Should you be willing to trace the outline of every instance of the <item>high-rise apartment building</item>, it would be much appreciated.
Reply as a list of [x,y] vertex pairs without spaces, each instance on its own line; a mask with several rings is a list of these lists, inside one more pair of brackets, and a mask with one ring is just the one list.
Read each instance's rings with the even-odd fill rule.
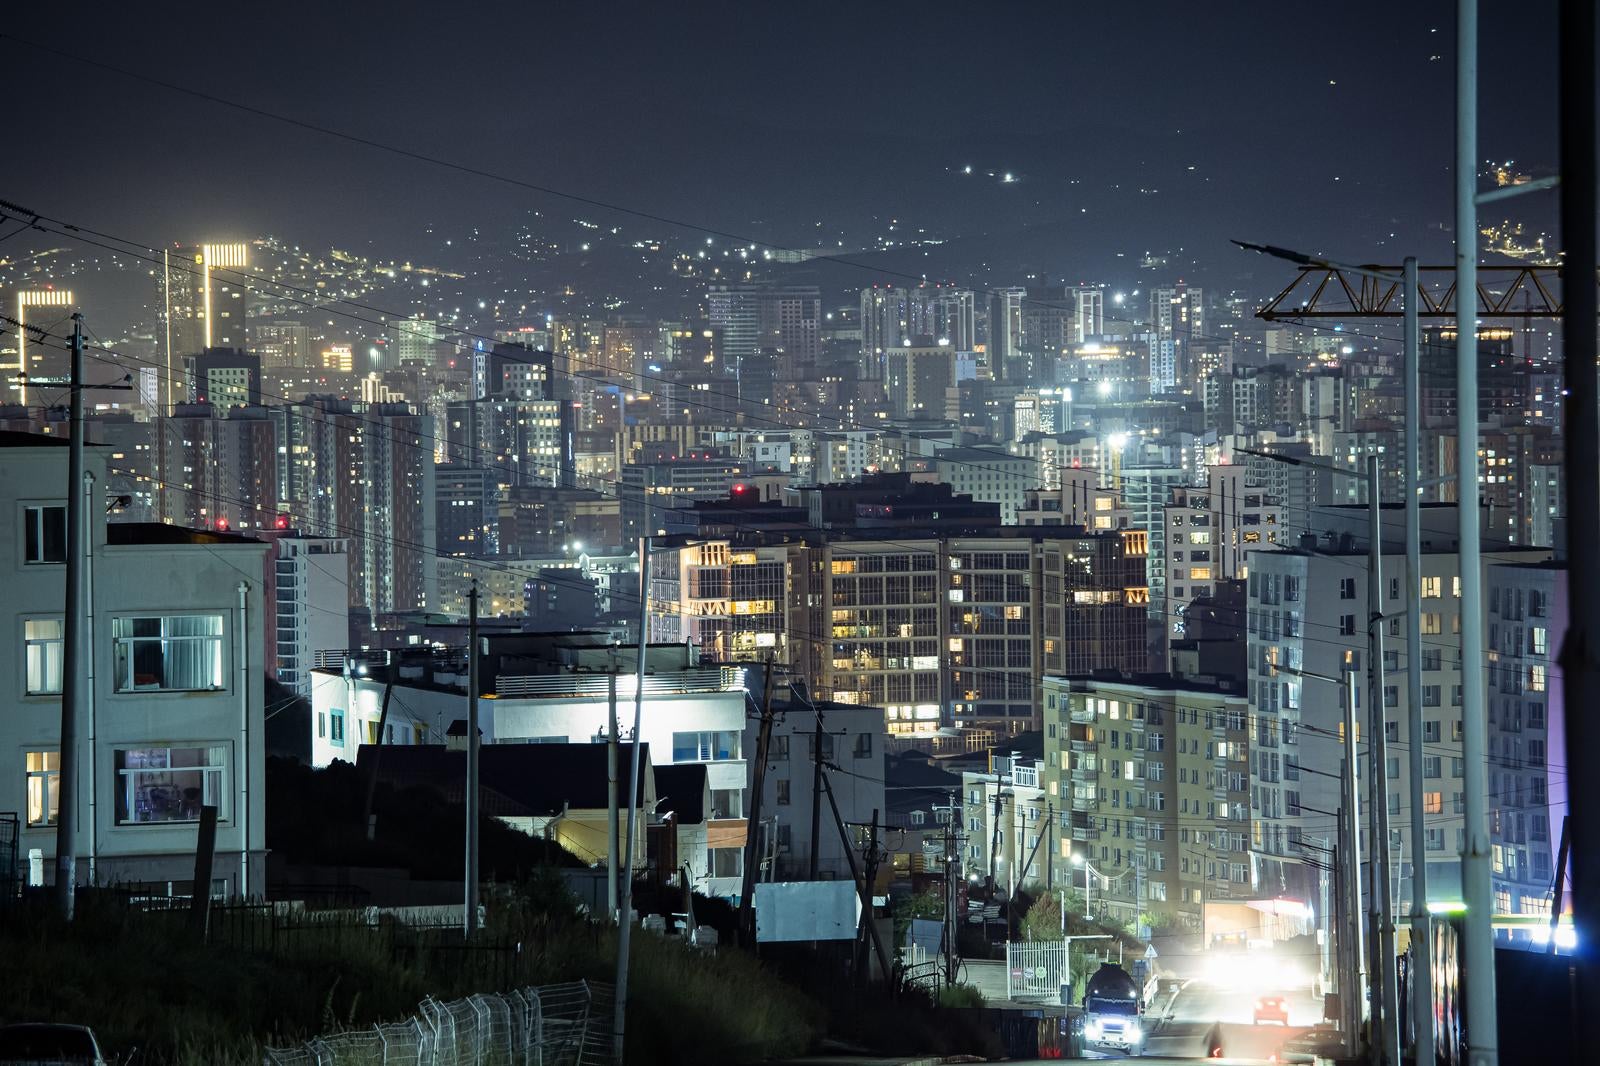
[[251,338],[250,350],[259,356],[263,369],[306,369],[314,366],[309,329],[306,325],[292,321],[275,321],[262,323],[258,321],[251,324],[249,332]]
[[[1459,856],[1464,801],[1462,797],[1459,561],[1452,534],[1431,529],[1453,529],[1453,506],[1424,507],[1421,600],[1423,736],[1411,737],[1405,672],[1403,508],[1385,507],[1382,603],[1368,605],[1365,508],[1349,508],[1344,543],[1253,553],[1248,580],[1248,673],[1253,728],[1252,844],[1274,889],[1297,890],[1302,840],[1330,847],[1335,828],[1321,812],[1339,809],[1339,781],[1301,772],[1301,765],[1336,770],[1343,758],[1344,687],[1309,675],[1339,678],[1356,671],[1357,740],[1370,738],[1373,668],[1383,669],[1382,700],[1388,751],[1385,798],[1397,860],[1398,914],[1410,907],[1409,743],[1424,744],[1424,794],[1430,899],[1459,900]],[[1492,719],[1527,711],[1525,689],[1550,682],[1532,649],[1553,638],[1553,624],[1526,618],[1527,594],[1524,590],[1523,618],[1490,609],[1497,642],[1490,654]],[[1548,549],[1484,548],[1482,565],[1501,587],[1513,587],[1536,568],[1505,565],[1547,561]],[[1386,616],[1384,660],[1374,665],[1369,650],[1366,621],[1375,610]],[[1363,790],[1371,791],[1364,744],[1359,771]],[[1362,855],[1370,855],[1367,825],[1362,825]],[[1504,768],[1492,753],[1491,776]]]
[[1155,675],[1129,677],[1048,677],[1044,678],[1045,791],[1061,813],[1051,843],[1064,863],[1079,859],[1093,871],[1080,869],[1079,877],[1094,877],[1093,902],[1103,911],[1126,921],[1146,913],[1169,917],[1198,930],[1208,903],[1230,899],[1245,900],[1276,892],[1257,878],[1251,843],[1251,737],[1248,701],[1238,689]]
[[707,295],[708,316],[713,329],[720,331],[726,356],[736,376],[744,360],[751,359],[767,348],[779,350],[789,364],[795,367],[815,367],[819,353],[820,293],[816,287],[760,284],[710,285]]
[[433,366],[437,358],[441,336],[437,322],[419,314],[390,325],[390,357],[387,364],[392,367],[419,366]]
[[1192,387],[1191,364],[1191,341],[1204,332],[1203,289],[1180,282],[1176,286],[1153,289],[1151,293],[1151,313],[1150,392],[1157,395],[1183,390]]
[[1085,344],[1105,334],[1104,307],[1104,291],[1097,287],[1080,286],[1068,289],[1068,293],[1076,307],[1073,325],[1074,341],[1078,344]]
[[1248,466],[1209,466],[1205,487],[1176,486],[1165,510],[1167,629],[1175,639],[1185,635],[1184,615],[1191,600],[1213,595],[1217,583],[1247,576],[1249,554],[1289,543],[1278,506],[1250,481]]
[[317,653],[345,649],[349,644],[348,540],[341,538],[307,537],[289,529],[262,533],[271,546],[267,565],[268,649],[267,668],[278,681],[301,696],[311,695],[311,670],[316,664]]
[[157,510],[163,521],[188,528],[244,531],[273,528],[279,512],[277,434],[268,410],[261,407],[235,407],[225,411],[211,404],[179,404],[170,416],[157,420],[155,474]]
[[885,385],[891,416],[900,419],[954,420],[957,408],[957,350],[948,346],[907,346],[887,348],[882,354]]

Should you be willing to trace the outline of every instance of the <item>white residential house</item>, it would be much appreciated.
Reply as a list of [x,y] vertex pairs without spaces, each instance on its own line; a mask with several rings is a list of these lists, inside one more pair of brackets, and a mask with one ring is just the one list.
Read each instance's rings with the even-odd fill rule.
[[[814,755],[818,709],[823,722],[821,753],[825,773],[850,841],[864,840],[875,812],[881,827],[887,820],[884,745],[887,738],[883,708],[818,701],[815,706],[794,698],[777,707],[769,746],[761,809],[763,855],[772,857],[771,869],[761,872],[763,881],[809,880],[815,771]],[[849,879],[852,875],[837,824],[825,792],[820,802],[818,872],[823,879]],[[758,716],[752,715],[745,731],[744,749],[754,769],[760,724]],[[887,843],[885,829],[879,829],[880,842]]]
[[[85,585],[90,606],[86,663],[87,707],[77,724],[77,877],[80,884],[122,885],[153,894],[186,895],[191,891],[201,807],[218,807],[212,894],[258,896],[264,889],[263,717],[264,569],[267,546],[247,537],[144,523],[108,524],[101,500],[107,480],[107,448],[86,447],[88,545],[92,554]],[[54,879],[59,790],[68,446],[64,439],[0,432],[0,642],[11,668],[2,670],[12,706],[0,723],[0,808],[21,812],[19,859],[29,880],[40,884]]]
[[990,773],[968,771],[962,774],[963,813],[967,853],[964,857],[966,870],[981,877],[993,876],[996,885],[1010,891],[1036,881],[1044,883],[1046,862],[1060,862],[1048,853],[1059,830],[1046,831],[1061,814],[1041,783],[1043,764],[1036,739],[1030,752],[994,753]]
[[[697,890],[712,896],[736,899],[742,886],[748,782],[744,743],[747,699],[742,668],[702,667],[692,646],[650,645],[644,691],[641,734],[656,766],[702,762],[706,767],[711,809],[707,812],[705,857],[687,857]],[[610,729],[609,671],[624,670],[616,676],[617,712],[623,739],[631,734],[636,690],[636,648],[605,643],[596,634],[508,634],[485,637],[490,649],[481,666],[480,728],[484,744],[543,743],[590,743],[604,739]],[[358,744],[376,742],[385,685],[391,668],[395,677],[384,743],[441,743],[452,724],[466,720],[468,709],[465,653],[456,652],[459,659],[420,663],[398,657],[392,664],[357,660],[351,669],[313,670],[312,762],[321,767],[336,759],[355,762]]]

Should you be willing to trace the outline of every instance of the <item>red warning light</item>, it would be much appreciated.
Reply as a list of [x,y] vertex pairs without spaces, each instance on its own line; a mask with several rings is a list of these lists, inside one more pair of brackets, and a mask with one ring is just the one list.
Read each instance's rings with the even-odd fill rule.
[[736,495],[744,494],[747,490],[747,486],[740,484],[734,484],[731,488],[732,493]]
[[275,528],[280,530],[287,529],[289,525],[289,521],[287,515],[278,515],[275,521]]
[[227,531],[229,527],[228,519],[219,517],[216,522],[216,528],[220,531]]

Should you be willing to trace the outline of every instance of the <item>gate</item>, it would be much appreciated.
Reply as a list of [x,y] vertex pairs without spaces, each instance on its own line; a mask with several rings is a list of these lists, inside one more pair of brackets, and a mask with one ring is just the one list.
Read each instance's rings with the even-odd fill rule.
[[19,896],[21,880],[19,862],[19,833],[20,823],[18,815],[13,812],[0,812],[0,907],[12,902]]
[[1012,1000],[1046,1000],[1059,1003],[1066,972],[1066,941],[1039,941],[1011,942],[1006,943],[1007,985],[1007,999]]

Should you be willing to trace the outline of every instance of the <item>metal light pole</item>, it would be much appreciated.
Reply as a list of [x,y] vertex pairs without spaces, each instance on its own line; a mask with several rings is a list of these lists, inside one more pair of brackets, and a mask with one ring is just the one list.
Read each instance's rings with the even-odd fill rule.
[[1427,909],[1427,860],[1423,795],[1423,733],[1420,612],[1421,606],[1421,570],[1419,482],[1421,467],[1420,440],[1420,377],[1418,273],[1415,256],[1403,260],[1405,381],[1405,504],[1407,684],[1408,721],[1407,725],[1412,877],[1410,919],[1412,945],[1409,1014],[1412,1023],[1416,1062],[1429,1064],[1436,1058],[1432,1010],[1432,988],[1429,913]]
[[[1343,756],[1340,775],[1340,837],[1347,842],[1338,862],[1339,892],[1344,900],[1344,926],[1339,930],[1343,959],[1340,981],[1341,1008],[1350,1056],[1356,1054],[1361,1017],[1361,1001],[1364,996],[1371,1000],[1369,1007],[1372,1017],[1378,1017],[1377,986],[1369,983],[1365,939],[1358,915],[1361,905],[1360,795],[1357,774],[1356,714],[1356,672],[1348,669],[1342,678],[1278,665],[1276,671],[1294,676],[1319,680],[1340,686],[1343,698],[1342,721]],[[1352,935],[1346,939],[1346,928]]]
[[1382,1062],[1397,1066],[1400,1052],[1398,1017],[1397,971],[1394,944],[1393,902],[1391,894],[1387,759],[1387,714],[1385,704],[1385,680],[1382,597],[1381,487],[1379,457],[1375,454],[1367,456],[1367,490],[1369,495],[1368,630],[1370,695],[1369,721],[1372,734],[1368,741],[1370,786],[1372,790],[1372,838],[1369,848],[1372,887],[1369,902],[1378,957],[1376,977],[1381,981],[1382,1015],[1373,1022],[1382,1027],[1373,1044],[1381,1050]]
[[645,508],[645,531],[639,541],[639,619],[634,720],[631,754],[631,772],[628,780],[626,838],[623,847],[624,861],[621,869],[618,896],[619,937],[616,970],[614,1028],[614,1057],[618,1064],[624,1063],[627,1001],[632,921],[632,860],[640,795],[642,708],[647,665],[649,600],[649,504]]
[[[1456,145],[1455,160],[1456,198],[1455,237],[1457,361],[1457,470],[1458,546],[1461,586],[1460,621],[1465,819],[1464,849],[1461,856],[1461,881],[1467,916],[1463,930],[1463,964],[1466,983],[1465,1012],[1469,1066],[1496,1066],[1498,1059],[1497,1003],[1487,799],[1488,737],[1485,693],[1479,516],[1478,447],[1477,252],[1476,168],[1477,164],[1478,0],[1458,0]],[[1589,470],[1574,473],[1592,477],[1595,471]]]
[[480,799],[479,679],[478,614],[479,592],[475,580],[469,594],[468,694],[466,812],[466,840],[463,932],[468,939],[478,930],[479,876],[480,857],[479,846]]
[[88,665],[85,655],[88,648],[84,598],[86,510],[84,496],[83,353],[83,314],[74,312],[70,373],[70,428],[66,514],[65,592],[58,778],[56,853],[56,892],[59,911],[69,923],[75,914],[78,763],[77,727],[81,709],[86,705]]

